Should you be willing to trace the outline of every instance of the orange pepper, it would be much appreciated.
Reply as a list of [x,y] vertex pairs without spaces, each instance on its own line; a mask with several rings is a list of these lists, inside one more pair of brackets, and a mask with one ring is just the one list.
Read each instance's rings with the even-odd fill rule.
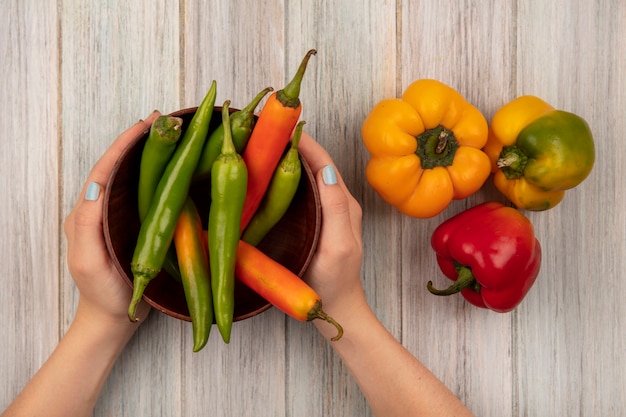
[[466,198],[480,189],[490,174],[491,165],[488,157],[481,149],[487,141],[488,127],[486,119],[478,109],[469,103],[454,89],[436,80],[424,79],[413,82],[404,92],[401,99],[385,99],[375,106],[362,124],[363,141],[371,156],[366,168],[366,177],[368,182],[384,200],[406,215],[417,218],[430,218],[442,212],[453,200]]
[[268,256],[252,245],[240,239],[238,246],[236,265],[236,274],[240,281],[260,295],[283,312],[300,321],[310,321],[316,319],[321,319],[335,326],[338,334],[330,339],[335,342],[343,336],[343,327],[322,310],[322,298],[305,281],[285,267]]

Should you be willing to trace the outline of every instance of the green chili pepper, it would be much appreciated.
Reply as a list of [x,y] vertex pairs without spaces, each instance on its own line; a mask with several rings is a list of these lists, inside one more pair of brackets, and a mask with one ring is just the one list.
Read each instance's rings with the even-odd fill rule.
[[176,226],[174,240],[185,296],[189,311],[192,324],[194,345],[192,350],[197,353],[206,345],[213,322],[213,309],[208,258],[201,218],[192,199],[188,196]]
[[243,233],[242,240],[254,246],[256,246],[284,215],[288,209],[298,188],[301,176],[301,164],[297,148],[305,122],[301,120],[296,127],[290,148],[283,157],[273,176],[263,201]]
[[169,161],[175,150],[177,142],[181,135],[183,122],[181,118],[167,115],[161,115],[152,124],[149,135],[147,139],[142,152],[138,185],[138,208],[140,221],[143,221],[148,211],[156,188]]
[[230,120],[228,108],[230,101],[225,101],[222,111],[223,124],[226,128],[221,152],[213,164],[211,172],[211,203],[209,211],[208,232],[209,258],[215,318],[216,323],[224,341],[229,343],[234,311],[235,262],[240,232],[240,225],[248,178],[247,169],[242,157],[237,153],[233,143],[230,128]]
[[181,277],[175,247],[172,245],[170,245],[163,263],[162,269],[164,269],[171,277],[180,282],[181,282]]
[[128,315],[131,321],[136,321],[135,315],[137,306],[147,285],[161,270],[174,235],[174,230],[188,193],[192,178],[208,133],[209,125],[213,110],[216,94],[216,84],[214,80],[210,89],[198,108],[185,132],[181,141],[166,168],[154,194],[153,202],[141,225],[131,265],[134,278],[134,286],[132,298],[128,310]]
[[[168,115],[161,115],[152,124],[149,135],[143,148],[140,166],[140,171],[138,185],[138,208],[140,221],[143,222],[148,211],[155,191],[164,171],[176,148],[176,145],[181,135],[183,121],[181,118]],[[172,246],[168,251],[163,267],[173,278],[180,280],[180,275],[176,258],[175,250]]]
[[[234,112],[230,115],[232,138],[235,148],[238,153],[242,153],[251,135],[255,122],[254,111],[261,101],[269,92],[273,91],[273,87],[267,87],[256,95],[252,101],[241,110]],[[211,134],[209,138],[206,142],[199,162],[194,177],[203,177],[211,175],[211,167],[221,151],[225,132],[224,125],[220,124]]]

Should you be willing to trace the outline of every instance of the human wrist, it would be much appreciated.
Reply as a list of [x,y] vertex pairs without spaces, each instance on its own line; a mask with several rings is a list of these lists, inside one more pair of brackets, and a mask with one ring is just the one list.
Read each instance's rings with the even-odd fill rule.
[[[341,326],[345,334],[352,331],[354,329],[361,317],[372,315],[371,309],[368,304],[361,288],[357,288],[352,293],[346,294],[339,299],[335,300],[331,303],[325,304],[323,303],[322,307],[325,313]],[[320,320],[314,320],[313,323],[322,335],[329,340],[337,336],[337,328],[332,324],[326,321]]]
[[119,347],[120,351],[128,342],[138,328],[138,323],[132,323],[126,315],[114,315],[104,311],[84,300],[80,299],[77,308],[72,327],[78,327],[87,335],[102,340],[113,348]]

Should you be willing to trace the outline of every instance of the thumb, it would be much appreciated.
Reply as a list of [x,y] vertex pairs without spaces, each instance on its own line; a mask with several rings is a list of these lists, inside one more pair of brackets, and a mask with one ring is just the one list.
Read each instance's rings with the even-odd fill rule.
[[338,182],[337,174],[333,165],[327,165],[318,171],[317,179],[320,196],[323,222],[322,225],[322,233],[327,232],[331,232],[340,236],[344,234],[342,232],[351,230],[350,208],[348,199],[346,194],[341,186]]
[[103,222],[102,187],[99,183],[92,181],[87,184],[83,194],[83,197],[75,207],[72,214],[74,250],[79,251],[83,250],[88,250],[93,253],[99,253],[96,251],[105,249],[102,226]]

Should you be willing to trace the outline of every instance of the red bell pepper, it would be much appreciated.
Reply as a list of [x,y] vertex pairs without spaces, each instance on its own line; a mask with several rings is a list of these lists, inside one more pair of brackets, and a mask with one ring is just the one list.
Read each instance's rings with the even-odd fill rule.
[[534,229],[530,221],[519,211],[496,202],[487,202],[469,209],[443,222],[434,232],[431,239],[431,245],[436,253],[438,264],[444,275],[455,282],[449,288],[442,290],[435,289],[430,281],[427,286],[429,291],[436,295],[450,295],[460,292],[467,301],[476,306],[499,312],[507,312],[513,310],[524,298],[534,283],[540,270],[541,256],[541,246],[534,234]]

